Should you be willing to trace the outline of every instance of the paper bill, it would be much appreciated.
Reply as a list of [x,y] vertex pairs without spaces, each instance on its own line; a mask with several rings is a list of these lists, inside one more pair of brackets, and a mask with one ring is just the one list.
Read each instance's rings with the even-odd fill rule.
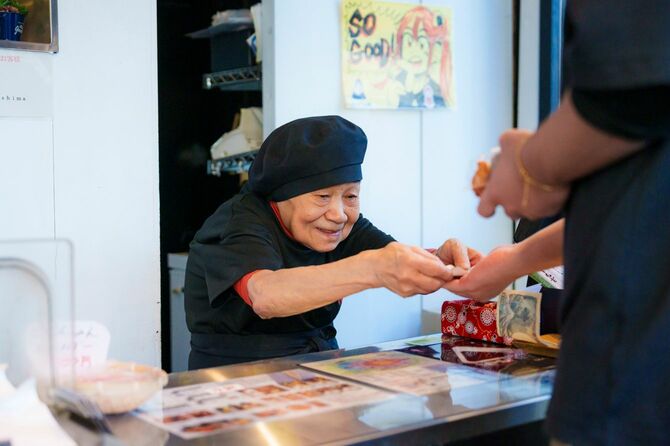
[[524,342],[541,343],[540,338],[540,314],[541,294],[532,292],[511,290],[506,290],[498,297],[497,312],[497,325],[498,335],[502,337],[507,337]]

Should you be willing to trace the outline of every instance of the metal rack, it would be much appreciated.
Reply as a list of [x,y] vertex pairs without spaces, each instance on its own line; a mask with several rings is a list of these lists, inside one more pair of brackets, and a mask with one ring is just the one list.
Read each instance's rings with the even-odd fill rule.
[[257,149],[252,151],[246,152],[218,159],[214,160],[209,160],[207,163],[207,173],[216,176],[220,176],[224,173],[235,174],[239,174],[248,171],[258,151]]
[[[246,40],[254,29],[253,22],[227,22],[187,34],[190,38],[199,39],[208,39],[210,44],[211,68],[212,72],[202,75],[202,87],[207,90],[238,91],[262,91],[261,72],[261,64],[255,64],[255,59],[249,49]],[[225,174],[239,174],[247,172],[258,150],[253,150],[247,152],[207,161],[207,174],[217,176]]]
[[261,90],[261,65],[255,65],[257,66],[242,67],[203,75],[203,88],[209,90],[216,88],[224,90]]

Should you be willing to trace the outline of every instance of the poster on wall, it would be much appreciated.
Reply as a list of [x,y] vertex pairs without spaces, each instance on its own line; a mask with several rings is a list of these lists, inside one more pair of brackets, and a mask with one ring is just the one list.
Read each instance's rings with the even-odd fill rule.
[[0,0],[0,47],[34,51],[54,53],[58,51],[57,14],[56,0]]
[[342,22],[342,77],[345,106],[349,108],[388,109],[426,109],[453,108],[455,104],[455,93],[453,59],[452,13],[450,8],[411,4],[381,2],[369,0],[343,0],[341,4]]

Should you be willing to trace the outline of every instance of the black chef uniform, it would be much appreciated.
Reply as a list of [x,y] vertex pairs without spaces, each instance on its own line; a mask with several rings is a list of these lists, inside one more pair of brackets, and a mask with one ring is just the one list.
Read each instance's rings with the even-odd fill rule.
[[575,182],[566,209],[564,259],[566,276],[561,326],[562,340],[554,392],[547,418],[550,435],[572,445],[658,445],[670,442],[670,221],[670,6],[665,0],[623,1],[576,0],[568,2],[566,17],[565,74],[576,110],[586,121],[610,134],[647,143],[635,154]]

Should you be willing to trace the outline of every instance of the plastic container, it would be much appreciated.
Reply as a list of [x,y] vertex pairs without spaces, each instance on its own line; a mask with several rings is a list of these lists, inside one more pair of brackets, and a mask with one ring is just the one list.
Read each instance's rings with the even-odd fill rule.
[[85,375],[76,377],[75,390],[84,395],[96,403],[104,414],[117,414],[134,410],[163,388],[168,381],[168,376],[166,372],[158,368],[127,362],[108,361],[103,369],[97,370]]

